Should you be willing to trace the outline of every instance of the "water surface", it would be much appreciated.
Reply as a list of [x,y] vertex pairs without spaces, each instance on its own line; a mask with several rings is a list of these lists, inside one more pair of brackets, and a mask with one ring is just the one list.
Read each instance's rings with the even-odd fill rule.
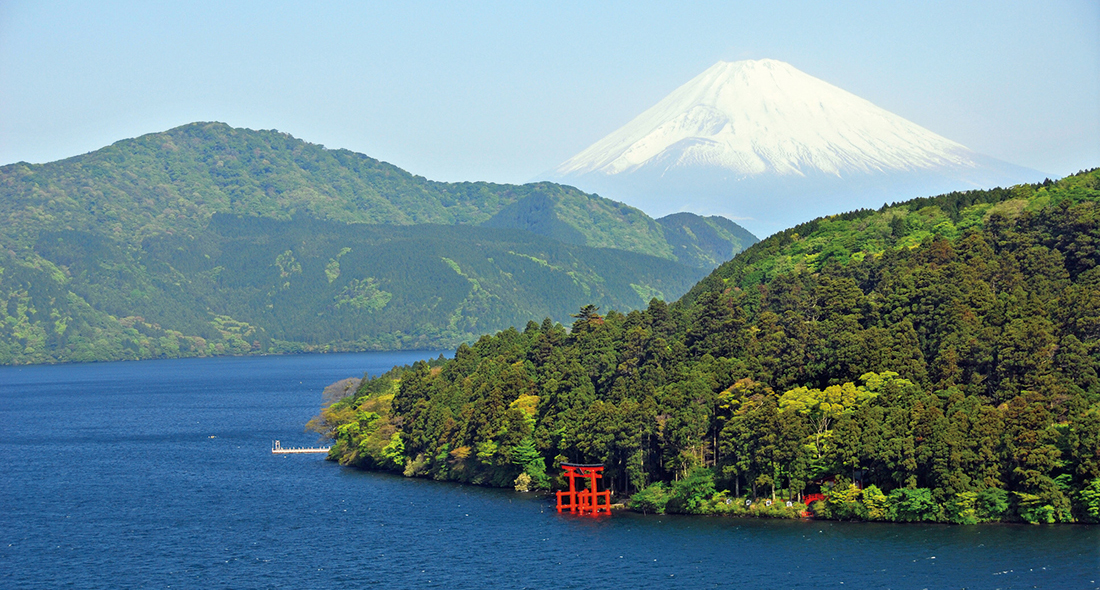
[[0,368],[0,588],[412,588],[416,587],[563,588],[1098,588],[1100,580],[1100,528],[1081,526],[944,526],[618,515],[597,519],[555,514],[545,498],[529,494],[359,472],[328,463],[318,455],[272,456],[269,445],[276,438],[286,446],[316,444],[316,435],[302,432],[303,423],[316,413],[322,387],[334,381],[437,355],[419,352],[200,359]]

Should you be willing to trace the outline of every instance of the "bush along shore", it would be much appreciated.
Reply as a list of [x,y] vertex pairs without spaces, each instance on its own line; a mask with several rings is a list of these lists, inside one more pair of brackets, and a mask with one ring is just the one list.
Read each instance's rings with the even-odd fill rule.
[[[1018,495],[1014,499],[1003,489],[989,487],[980,492],[962,492],[946,503],[938,503],[929,488],[897,488],[887,494],[874,484],[864,487],[844,479],[826,482],[821,487],[822,492],[785,500],[782,491],[779,498],[742,496],[734,497],[728,490],[716,491],[713,475],[706,469],[697,469],[684,479],[668,484],[658,481],[632,496],[627,506],[635,512],[661,514],[729,515],[734,516],[794,519],[807,517],[840,520],[907,522],[933,522],[963,524],[1017,520],[1038,524],[1056,522],[1056,516],[1048,506],[1040,505],[1035,496]],[[1087,490],[1086,495],[1100,493],[1100,489]],[[1019,519],[1009,518],[1014,513]]]

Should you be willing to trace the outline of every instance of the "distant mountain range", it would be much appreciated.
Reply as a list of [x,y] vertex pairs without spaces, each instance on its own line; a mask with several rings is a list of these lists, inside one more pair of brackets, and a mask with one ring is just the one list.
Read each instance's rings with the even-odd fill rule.
[[38,166],[19,162],[0,169],[0,363],[100,360],[256,352],[450,347],[492,331],[546,316],[562,322],[585,303],[633,310],[653,298],[676,299],[708,271],[758,240],[728,219],[679,214],[656,220],[629,206],[552,183],[513,185],[433,182],[360,154],[313,145],[279,132],[236,129],[220,123],[197,123],[129,140],[80,156]]
[[681,210],[728,216],[762,236],[828,214],[951,191],[1042,181],[1044,174],[983,156],[780,61],[719,62],[619,129],[542,176],[622,201],[658,216]]

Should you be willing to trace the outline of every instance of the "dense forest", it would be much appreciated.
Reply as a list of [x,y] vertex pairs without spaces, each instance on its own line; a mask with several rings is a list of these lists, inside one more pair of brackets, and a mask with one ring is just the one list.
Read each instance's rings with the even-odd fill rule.
[[95,234],[69,230],[42,233],[33,250],[42,257],[41,267],[9,265],[0,283],[7,321],[0,323],[0,363],[58,360],[82,361],[228,354],[449,348],[533,316],[569,318],[569,313],[588,301],[626,308],[642,308],[652,297],[685,292],[706,272],[665,259],[620,250],[571,245],[525,231],[467,226],[346,224],[308,219],[288,221],[217,214],[206,229],[189,235],[164,235],[147,238],[137,253]]
[[683,213],[656,220],[631,207],[553,183],[513,185],[432,182],[364,155],[310,144],[283,133],[232,128],[221,123],[198,123],[121,142],[85,155],[43,165],[13,164],[0,168],[0,364],[107,360],[305,351],[448,348],[536,316],[567,320],[569,313],[585,302],[625,309],[643,308],[652,297],[677,298],[708,271],[757,240],[730,220]]
[[1097,522],[1100,518],[1100,175],[1097,169],[1054,182],[944,195],[823,218],[770,237],[716,270],[674,305],[655,299],[646,309],[622,313],[584,305],[568,328],[549,320],[503,331],[459,347],[453,359],[419,363],[364,380],[350,395],[330,400],[310,426],[336,440],[329,458],[358,467],[495,486],[552,487],[561,462],[604,463],[607,483],[640,511],[797,515],[805,499],[818,517],[969,523],[982,521]]

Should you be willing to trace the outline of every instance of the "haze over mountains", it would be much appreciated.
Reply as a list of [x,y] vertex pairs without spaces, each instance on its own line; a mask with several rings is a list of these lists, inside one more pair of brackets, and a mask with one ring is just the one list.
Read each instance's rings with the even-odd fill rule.
[[719,62],[616,131],[558,166],[543,177],[631,204],[656,217],[681,210],[727,216],[762,236],[820,216],[951,191],[1042,181],[1044,174],[976,153],[854,95],[776,60],[754,61]]

